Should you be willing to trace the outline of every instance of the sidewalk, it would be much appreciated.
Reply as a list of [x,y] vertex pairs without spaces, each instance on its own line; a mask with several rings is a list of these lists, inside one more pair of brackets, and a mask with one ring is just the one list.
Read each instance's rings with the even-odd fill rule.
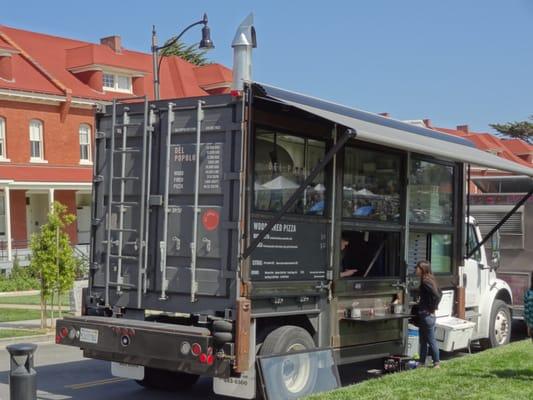
[[[30,304],[1,304],[0,302],[0,309],[4,308],[5,309],[18,309],[35,310],[39,310],[41,309],[40,305]],[[66,306],[64,305],[60,307],[62,311],[70,311],[70,306]],[[54,309],[57,310],[57,306],[54,306]]]
[[[6,346],[17,343],[24,343],[31,342],[29,343],[42,342],[54,342],[55,338],[55,333],[53,330],[47,333],[39,333],[35,335],[1,338],[0,341],[0,350]],[[4,322],[0,323],[0,330],[5,329],[40,329],[41,323],[41,319],[36,320],[14,321],[8,322]],[[58,319],[54,317],[54,326],[56,320]]]

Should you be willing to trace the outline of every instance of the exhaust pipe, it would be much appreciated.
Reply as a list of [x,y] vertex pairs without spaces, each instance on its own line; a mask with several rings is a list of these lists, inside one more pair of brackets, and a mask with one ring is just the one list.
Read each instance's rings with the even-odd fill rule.
[[252,49],[257,47],[256,36],[255,29],[253,25],[253,12],[244,19],[238,28],[232,43],[232,48],[234,49],[233,70],[233,79],[231,87],[231,91],[243,91],[244,83],[252,80]]

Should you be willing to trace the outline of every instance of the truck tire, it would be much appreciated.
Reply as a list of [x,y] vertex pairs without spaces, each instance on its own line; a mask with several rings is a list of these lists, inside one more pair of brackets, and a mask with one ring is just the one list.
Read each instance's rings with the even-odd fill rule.
[[[295,399],[309,395],[315,385],[318,373],[317,365],[313,363],[310,357],[306,354],[302,354],[295,360],[286,360],[281,362],[272,373],[269,373],[270,379],[274,379],[277,393],[274,394],[270,393],[270,398]],[[295,326],[283,326],[271,332],[265,339],[259,351],[260,356],[273,355],[315,349],[315,344],[311,336],[305,329]]]
[[511,314],[508,305],[504,302],[500,300],[495,300],[492,306],[489,327],[489,338],[480,339],[480,344],[483,349],[494,348],[509,343],[511,335]]
[[178,372],[145,367],[145,375],[143,380],[135,380],[138,384],[146,388],[153,389],[157,389],[167,391],[178,391],[190,389],[199,379],[199,375],[195,375],[182,372]]

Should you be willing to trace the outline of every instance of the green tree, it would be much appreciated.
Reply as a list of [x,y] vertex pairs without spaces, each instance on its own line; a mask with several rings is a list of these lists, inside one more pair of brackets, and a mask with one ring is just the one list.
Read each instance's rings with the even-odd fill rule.
[[[197,46],[197,44],[193,44],[188,46],[182,42],[178,40],[178,41],[162,51],[161,56],[177,56],[193,64],[200,66],[210,64],[206,57],[206,50],[200,50]],[[165,45],[173,41],[175,38],[174,36],[165,42]]]
[[54,296],[59,304],[59,314],[61,318],[61,295],[72,288],[76,273],[76,260],[70,242],[70,238],[64,229],[75,220],[75,216],[67,211],[67,207],[58,202],[54,202],[53,206],[48,215],[48,222],[41,227],[40,232],[32,234],[30,246],[32,253],[30,267],[34,275],[39,279],[41,294],[41,327],[46,328],[47,297],[51,297],[51,310],[53,319]]
[[503,124],[491,124],[489,125],[503,135],[509,137],[521,139],[530,144],[533,144],[533,121],[533,116],[530,116],[528,121],[511,122]]

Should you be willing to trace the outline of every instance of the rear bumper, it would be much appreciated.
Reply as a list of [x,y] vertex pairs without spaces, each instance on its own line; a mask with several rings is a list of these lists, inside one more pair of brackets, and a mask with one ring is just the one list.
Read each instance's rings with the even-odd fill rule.
[[[122,319],[107,317],[84,316],[82,317],[68,317],[57,321],[56,330],[56,343],[78,347],[83,350],[85,357],[162,369],[223,378],[229,377],[231,373],[230,357],[226,355],[231,345],[226,344],[224,349],[215,349],[210,331],[206,328],[145,321]],[[184,354],[181,350],[183,345],[186,349],[188,345],[198,344],[201,348],[201,356],[194,356],[190,350]]]

